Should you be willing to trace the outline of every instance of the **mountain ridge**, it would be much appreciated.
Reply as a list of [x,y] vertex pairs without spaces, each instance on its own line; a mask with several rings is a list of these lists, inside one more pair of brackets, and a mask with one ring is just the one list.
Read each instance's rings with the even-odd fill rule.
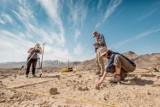
[[[160,53],[155,53],[140,55],[138,55],[132,51],[128,51],[123,53],[122,54],[132,60],[136,63],[137,67],[144,68],[151,66],[159,65],[160,63]],[[91,59],[83,61],[77,61],[69,62],[69,66],[74,66],[72,67],[76,66],[83,69],[92,69],[96,67],[95,58],[94,58],[92,59]],[[66,62],[55,60],[45,60],[43,63],[43,67],[53,67],[51,66],[58,67],[66,67],[68,66],[68,62]],[[7,62],[3,63],[0,63],[0,68],[17,68],[23,66],[21,65],[25,65],[26,62]],[[89,67],[86,66],[91,66]]]

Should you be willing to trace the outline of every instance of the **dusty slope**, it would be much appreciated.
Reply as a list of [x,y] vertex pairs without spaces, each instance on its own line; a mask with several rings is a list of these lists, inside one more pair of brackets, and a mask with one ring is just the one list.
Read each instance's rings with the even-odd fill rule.
[[[100,90],[95,89],[95,84],[98,79],[94,72],[87,71],[72,73],[62,73],[58,72],[50,73],[45,73],[42,78],[26,78],[21,75],[16,78],[12,76],[9,76],[5,78],[0,79],[0,105],[3,107],[99,107],[106,106],[110,107],[114,105],[121,107],[160,107],[160,101],[159,103],[160,95],[160,74],[157,72],[152,73],[146,71],[142,69],[138,69],[127,77],[127,81],[120,84],[111,84],[106,80],[102,85]],[[54,95],[50,95],[48,91],[52,88],[57,88],[58,94]]]

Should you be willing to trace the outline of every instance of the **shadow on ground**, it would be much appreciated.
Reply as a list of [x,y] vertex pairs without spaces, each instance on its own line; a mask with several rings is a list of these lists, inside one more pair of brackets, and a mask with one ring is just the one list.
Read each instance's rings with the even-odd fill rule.
[[[142,86],[149,85],[153,85],[154,81],[150,80],[140,79],[141,78],[138,78],[134,79],[129,79],[124,82],[123,82],[120,84],[127,85],[137,85]],[[126,82],[127,81],[129,82]]]
[[43,75],[40,77],[38,78],[56,78],[60,79],[60,75],[50,76],[45,76],[47,75],[43,76]]

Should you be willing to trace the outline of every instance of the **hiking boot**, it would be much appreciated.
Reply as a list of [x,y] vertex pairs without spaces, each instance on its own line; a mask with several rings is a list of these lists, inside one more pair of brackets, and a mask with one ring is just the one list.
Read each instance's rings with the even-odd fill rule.
[[101,72],[100,71],[96,71],[96,75],[99,75]]
[[97,76],[102,77],[104,75],[101,73]]
[[101,73],[100,72],[99,77],[102,77],[103,75],[103,73]]
[[115,74],[113,79],[109,81],[112,83],[117,83],[121,81],[121,75],[119,74]]
[[124,81],[127,76],[127,73],[122,73],[121,76],[121,81]]
[[38,77],[34,74],[31,76],[36,77]]
[[40,74],[40,77],[42,77],[42,74]]

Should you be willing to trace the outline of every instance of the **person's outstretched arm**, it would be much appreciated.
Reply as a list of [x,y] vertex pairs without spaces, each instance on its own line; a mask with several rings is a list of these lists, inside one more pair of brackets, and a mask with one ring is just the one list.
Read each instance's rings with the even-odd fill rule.
[[105,79],[107,75],[107,74],[106,70],[103,74],[103,75],[96,85],[96,86],[100,87],[100,86]]

